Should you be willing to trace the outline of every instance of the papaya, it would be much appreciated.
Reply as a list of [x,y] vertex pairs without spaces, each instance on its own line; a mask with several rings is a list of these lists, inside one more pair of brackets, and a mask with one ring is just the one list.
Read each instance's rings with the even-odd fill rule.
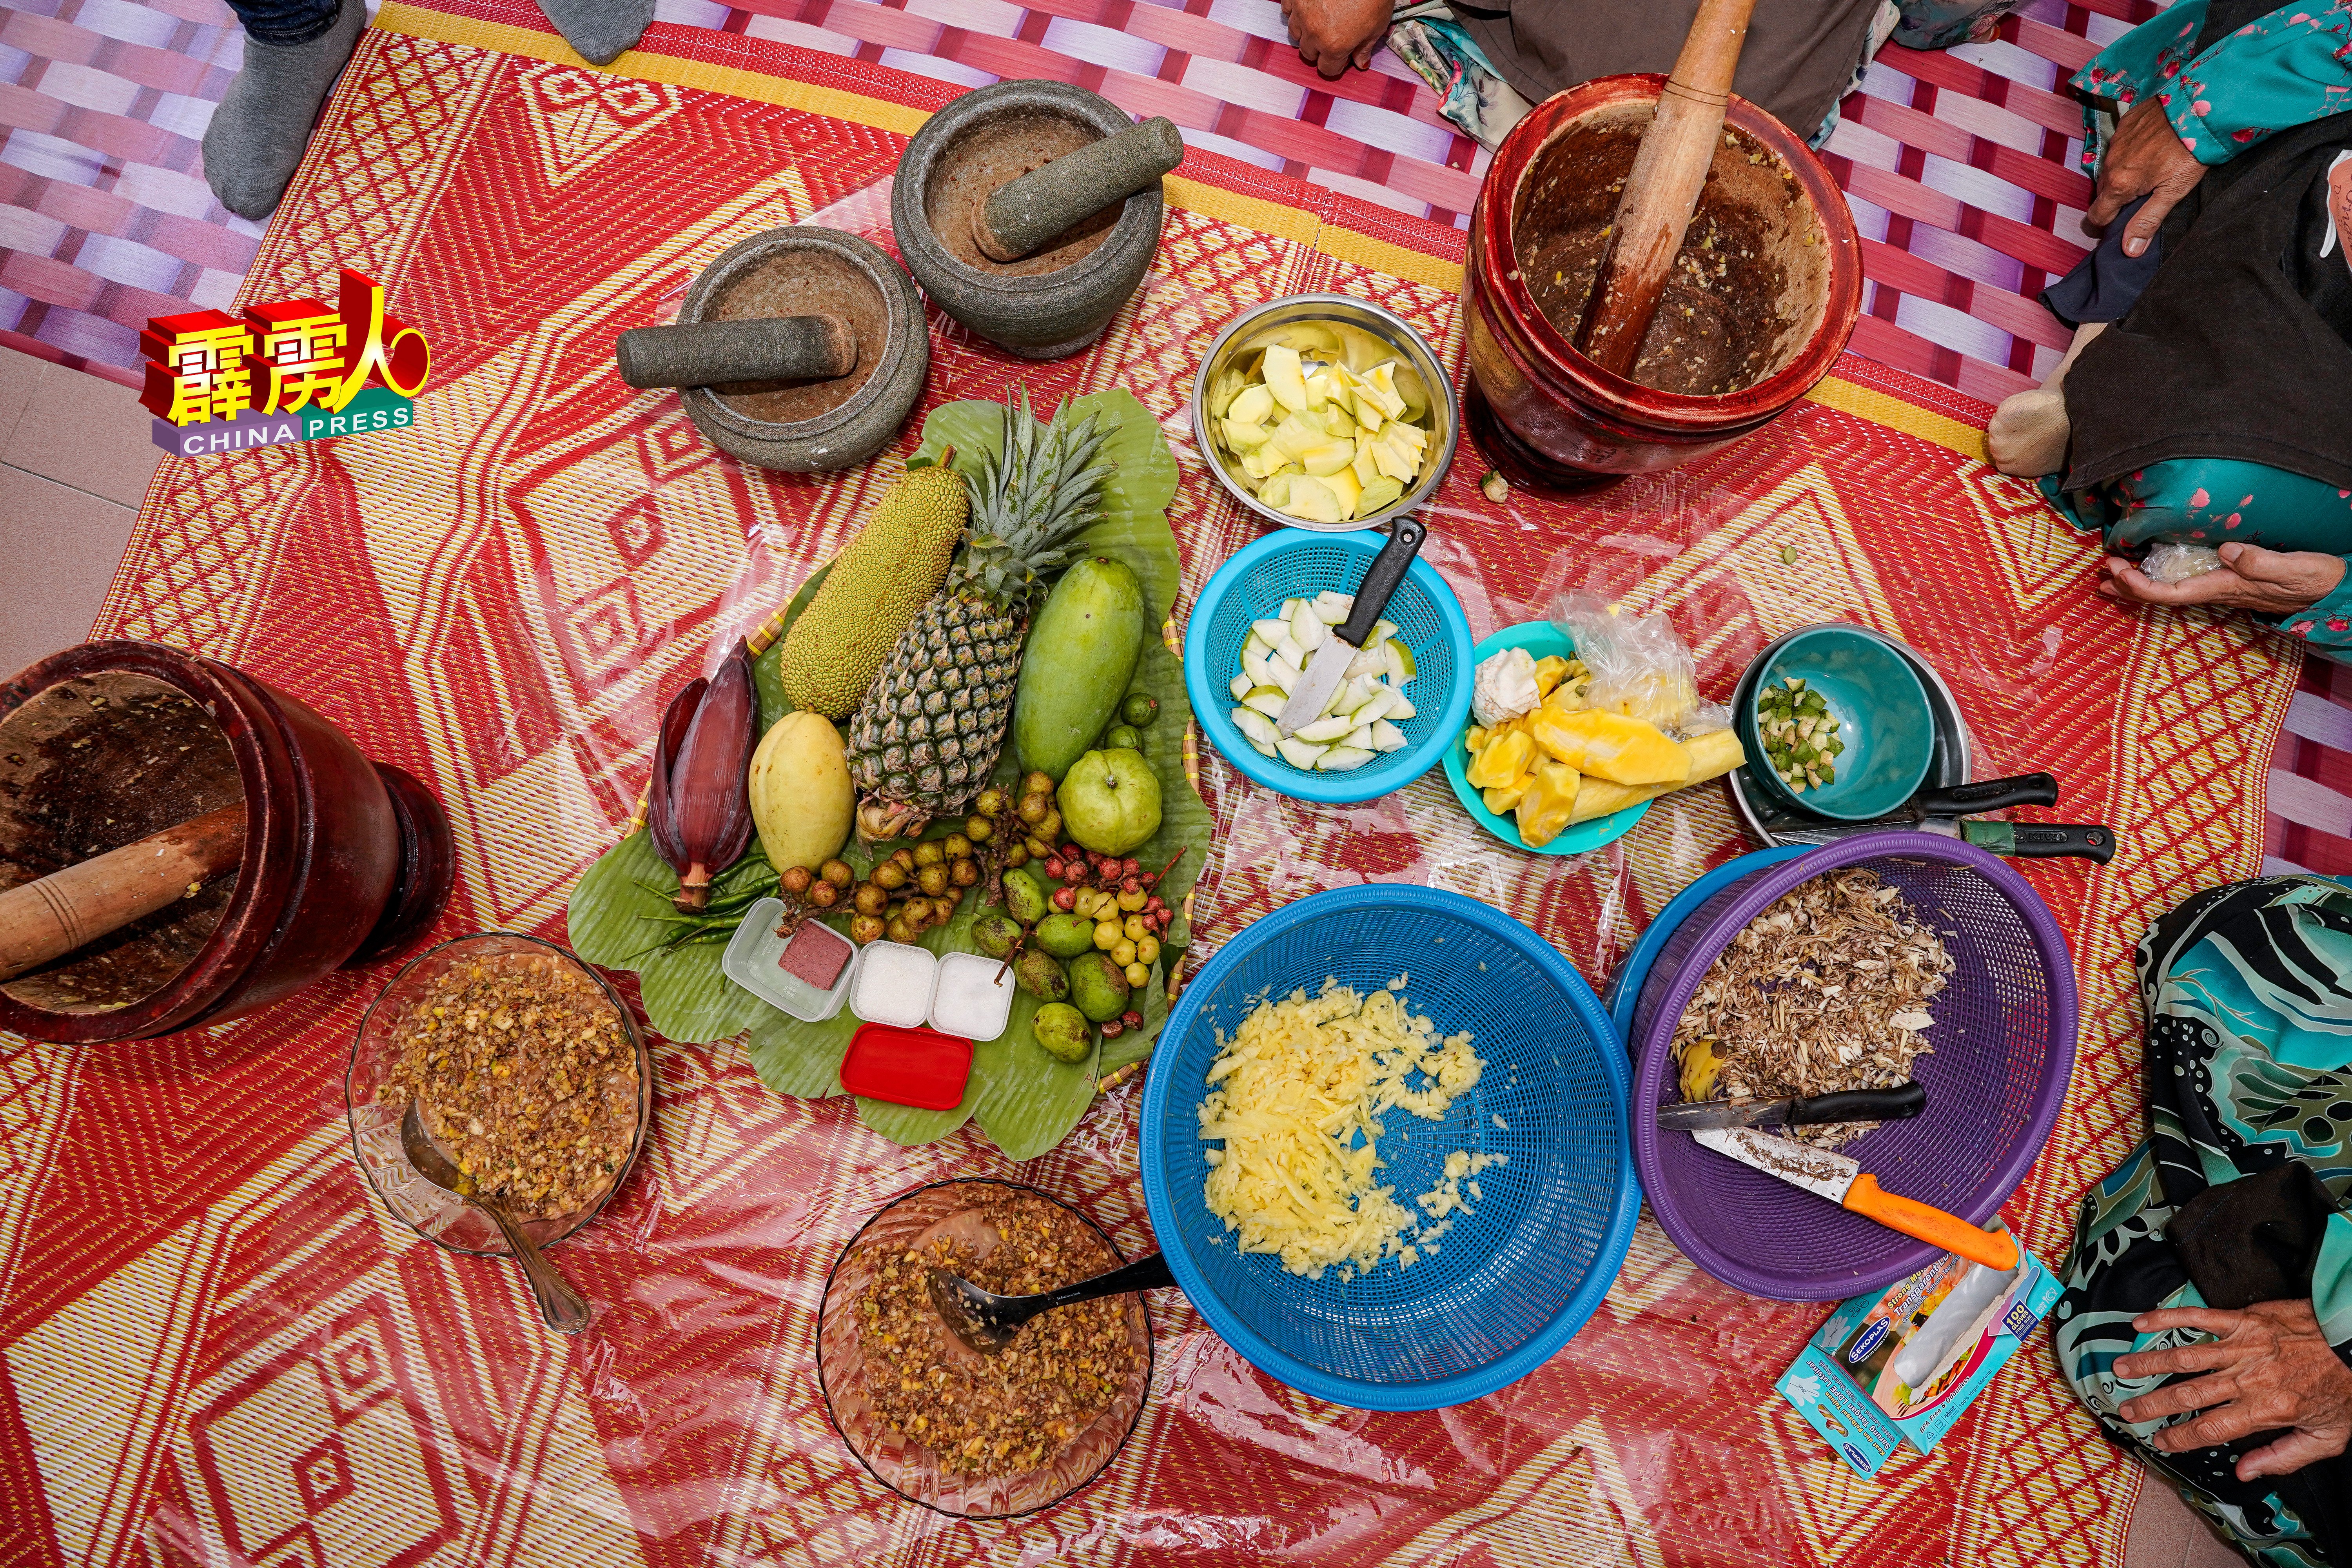
[[1109,556],[1090,556],[1071,566],[1051,591],[1032,628],[1023,658],[1015,694],[1011,733],[1023,771],[1045,773],[1057,784],[1109,724],[1131,686],[1146,631],[1143,591],[1135,573],[1124,563]]
[[1692,756],[1691,773],[1681,785],[1624,785],[1596,777],[1582,778],[1569,821],[1571,826],[1601,817],[1679,788],[1685,788],[1727,773],[1745,763],[1744,752],[1733,730],[1726,729],[1692,738],[1683,748]]
[[1465,773],[1469,784],[1481,790],[1507,788],[1524,771],[1534,754],[1534,743],[1525,731],[1516,730],[1489,740]]
[[793,867],[814,868],[838,853],[852,826],[855,800],[842,735],[833,722],[814,711],[798,710],[785,714],[768,731],[754,752],[748,772],[748,797],[764,856],[779,871]]
[[1675,786],[1686,781],[1693,766],[1690,753],[1651,723],[1595,709],[1566,713],[1545,706],[1531,715],[1529,727],[1537,744],[1551,758],[1584,773],[1628,785],[1660,784]]

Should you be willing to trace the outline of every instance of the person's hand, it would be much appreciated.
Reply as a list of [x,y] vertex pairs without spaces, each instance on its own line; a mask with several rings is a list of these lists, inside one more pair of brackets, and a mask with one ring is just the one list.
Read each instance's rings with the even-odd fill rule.
[[2340,155],[2329,172],[2329,209],[2340,252],[2348,265],[2352,265],[2352,163]]
[[2334,591],[2343,581],[2347,564],[2343,556],[2309,552],[2275,552],[2235,542],[2221,545],[2221,567],[2170,584],[2150,578],[2126,559],[2110,555],[2101,563],[2106,575],[2095,591],[2111,599],[2155,605],[2240,608],[2274,616],[2306,608]]
[[2134,216],[2125,232],[2125,255],[2137,258],[2145,252],[2171,207],[2200,181],[2206,171],[2174,130],[2161,103],[2152,95],[2134,105],[2122,118],[2102,154],[2095,199],[2084,216],[2084,226],[2104,230],[2126,205],[2146,194],[2149,199]]
[[1298,46],[1302,58],[1327,79],[1337,79],[1351,64],[1360,68],[1368,68],[1372,56],[1388,30],[1393,7],[1391,0],[1282,0],[1282,8],[1291,40]]
[[2258,1432],[2287,1427],[2286,1435],[2242,1457],[2234,1470],[2240,1481],[2288,1473],[2344,1451],[2352,1434],[2352,1373],[2321,1334],[2310,1300],[2260,1302],[2241,1312],[2198,1308],[2162,1309],[2140,1314],[2132,1321],[2136,1332],[2149,1333],[2178,1328],[2197,1329],[2216,1337],[2199,1344],[2130,1353],[2116,1359],[2113,1371],[2126,1379],[2190,1372],[2212,1374],[2170,1384],[2124,1403],[2117,1413],[2127,1422],[2139,1423],[2193,1410],[2207,1412],[2192,1420],[2157,1429],[2147,1440],[2161,1452],[2176,1453],[2234,1441]]

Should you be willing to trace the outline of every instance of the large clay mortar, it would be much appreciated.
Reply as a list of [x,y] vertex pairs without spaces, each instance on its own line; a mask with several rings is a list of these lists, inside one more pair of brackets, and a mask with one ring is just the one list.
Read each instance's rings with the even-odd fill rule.
[[691,420],[712,444],[753,466],[794,472],[831,471],[866,461],[894,437],[920,397],[929,362],[928,329],[920,298],[904,270],[881,247],[860,237],[811,226],[793,226],[752,235],[716,257],[689,288],[677,318],[683,324],[819,313],[843,315],[856,329],[858,359],[848,375],[829,380],[685,387],[679,394]]
[[966,93],[929,120],[913,137],[898,167],[892,192],[892,220],[899,252],[930,300],[974,333],[1022,357],[1044,360],[1073,354],[1095,340],[1139,286],[1159,244],[1164,202],[1157,183],[1066,232],[1060,242],[1008,265],[989,260],[971,236],[972,213],[994,190],[1056,156],[1129,129],[1132,121],[1115,104],[1084,89],[1052,81],[1018,79]]
[[[1601,77],[1539,104],[1499,147],[1472,216],[1465,285],[1468,374],[1464,422],[1485,455],[1514,482],[1570,491],[1699,459],[1762,427],[1818,383],[1843,351],[1860,308],[1862,275],[1858,239],[1843,198],[1822,163],[1786,127],[1747,100],[1733,97],[1700,207],[1754,240],[1748,265],[1748,309],[1732,314],[1753,328],[1754,379],[1727,392],[1696,394],[1663,390],[1602,371],[1570,346],[1570,332],[1547,316],[1537,297],[1551,279],[1524,274],[1530,241],[1607,224],[1665,78],[1653,73]],[[1690,256],[1703,226],[1696,222],[1683,255]]]
[[330,972],[397,955],[439,916],[453,886],[455,857],[444,812],[422,785],[396,768],[371,763],[336,726],[305,705],[225,664],[148,642],[87,642],[38,662],[0,689],[0,886],[16,887],[210,811],[242,802],[247,815],[243,849],[235,872],[205,883],[184,900],[0,986],[0,1030],[70,1044],[147,1038],[236,1016],[289,995]]

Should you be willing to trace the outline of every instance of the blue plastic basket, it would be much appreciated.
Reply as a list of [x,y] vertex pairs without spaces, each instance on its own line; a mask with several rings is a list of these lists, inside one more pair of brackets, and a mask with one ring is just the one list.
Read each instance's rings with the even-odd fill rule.
[[1416,676],[1404,689],[1417,712],[1399,724],[1409,743],[1347,773],[1308,772],[1255,752],[1230,719],[1234,703],[1230,689],[1252,620],[1271,616],[1286,598],[1312,596],[1326,590],[1352,595],[1388,536],[1379,529],[1337,533],[1286,529],[1263,537],[1229,558],[1213,576],[1190,613],[1183,657],[1187,695],[1202,731],[1230,764],[1258,784],[1296,798],[1327,804],[1360,803],[1401,788],[1440,762],[1447,746],[1464,728],[1471,701],[1473,638],[1457,598],[1428,561],[1417,557],[1383,613],[1415,656]]
[[[1599,1304],[1628,1249],[1640,1200],[1624,1118],[1628,1079],[1624,1050],[1590,986],[1549,945],[1517,921],[1459,894],[1409,885],[1370,885],[1315,894],[1254,922],[1218,951],[1181,994],[1152,1058],[1141,1111],[1140,1162],[1149,1215],[1178,1282],[1213,1330],[1262,1371],[1308,1394],[1367,1410],[1424,1410],[1459,1404],[1505,1387],[1550,1358]],[[1328,976],[1367,992],[1402,974],[1413,1011],[1430,1016],[1442,1035],[1468,1029],[1486,1070],[1441,1123],[1396,1110],[1384,1118],[1381,1179],[1405,1202],[1435,1185],[1446,1153],[1456,1149],[1508,1154],[1477,1179],[1484,1197],[1453,1225],[1437,1251],[1406,1271],[1392,1259],[1347,1283],[1332,1269],[1318,1281],[1289,1274],[1271,1255],[1244,1255],[1203,1201],[1206,1165],[1196,1116],[1220,1031],[1230,1035],[1267,994],[1320,991]]]

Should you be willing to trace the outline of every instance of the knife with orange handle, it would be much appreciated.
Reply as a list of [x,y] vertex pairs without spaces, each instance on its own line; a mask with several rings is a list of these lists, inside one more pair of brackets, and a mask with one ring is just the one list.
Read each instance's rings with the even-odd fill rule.
[[2019,1260],[2015,1241],[2005,1233],[1989,1231],[1938,1208],[1887,1192],[1851,1157],[1744,1128],[1702,1130],[1692,1134],[1696,1142],[1751,1167],[1836,1203],[1847,1210],[2004,1274],[2016,1268]]

